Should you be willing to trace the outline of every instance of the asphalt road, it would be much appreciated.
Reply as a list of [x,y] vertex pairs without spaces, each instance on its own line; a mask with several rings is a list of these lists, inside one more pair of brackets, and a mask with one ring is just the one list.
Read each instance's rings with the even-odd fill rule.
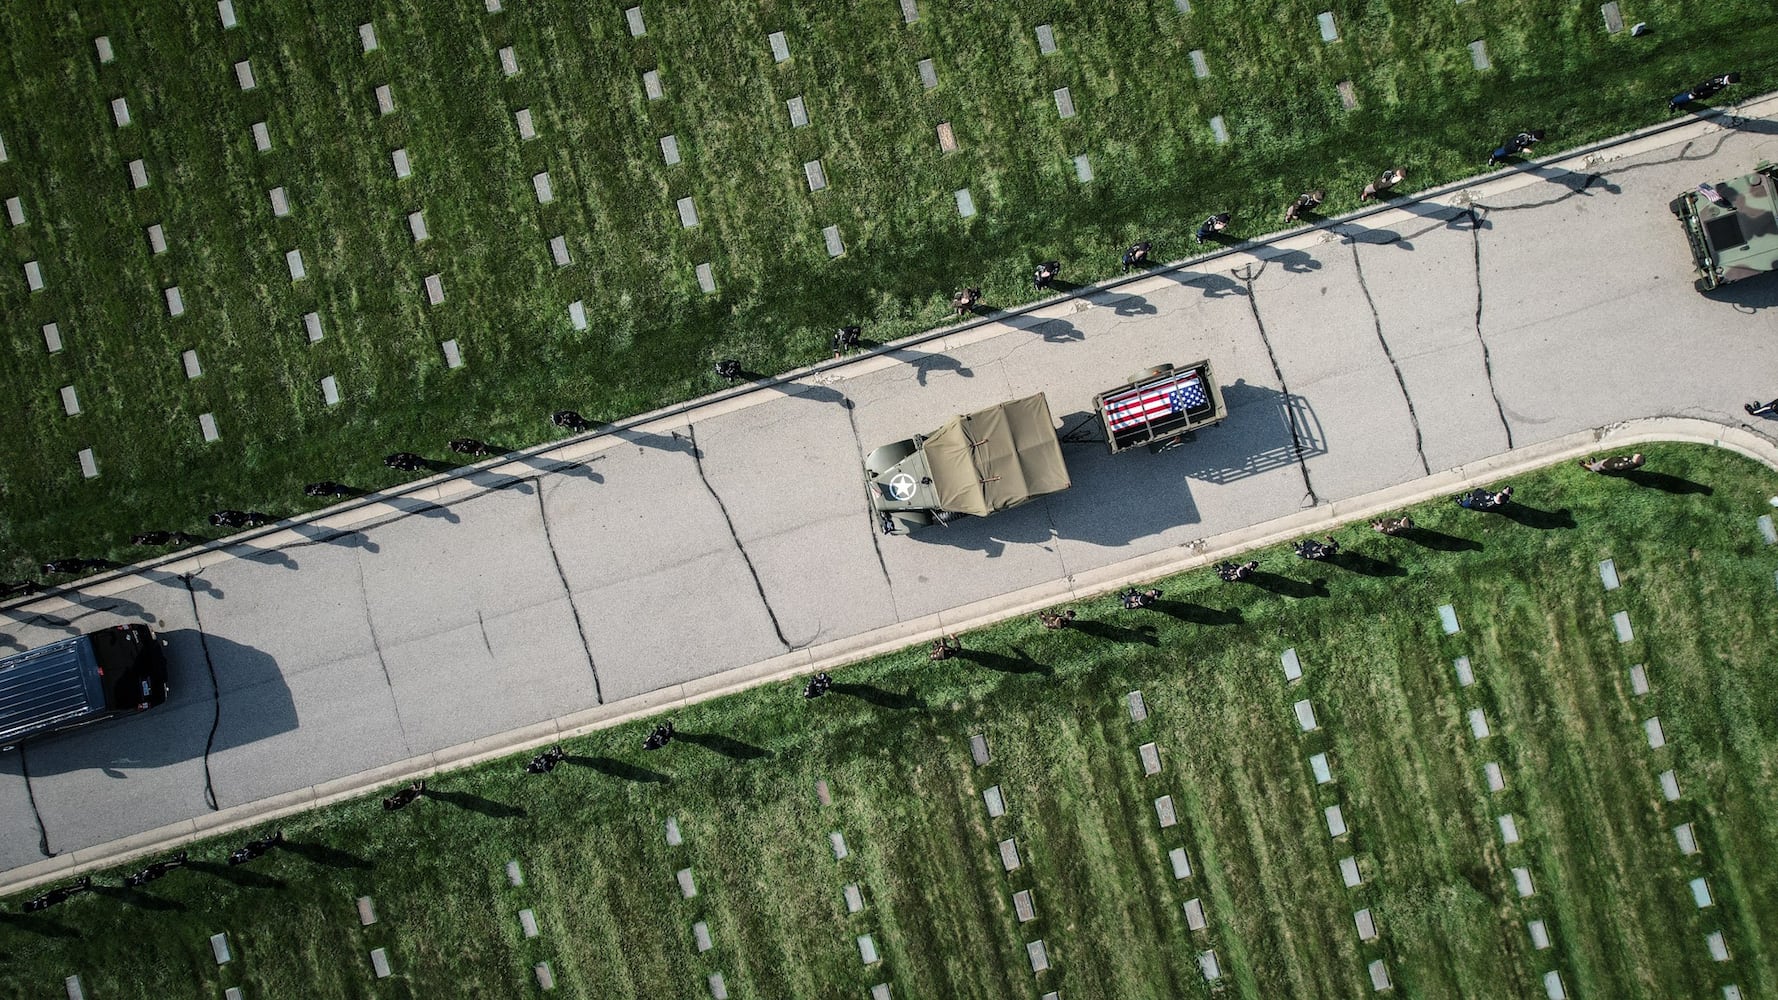
[[[522,465],[441,485],[438,506],[416,497],[302,525],[187,563],[174,563],[75,594],[0,609],[0,649],[21,649],[118,621],[151,621],[170,641],[174,698],[151,713],[0,754],[0,874],[75,851],[838,640],[1401,483],[1500,453],[1632,418],[1673,415],[1744,425],[1743,401],[1778,395],[1778,276],[1702,297],[1692,289],[1687,245],[1665,205],[1678,191],[1778,158],[1778,123],[1757,118],[1702,121],[1586,156],[1492,174],[1466,188],[1051,304],[565,449],[577,462],[557,473]],[[964,411],[1042,390],[1064,426],[1073,489],[1013,511],[908,537],[881,538],[866,511],[859,470],[864,453]],[[1208,359],[1213,361],[1231,415],[1185,449],[1111,456],[1087,419],[1092,397],[1152,364]],[[1778,99],[1746,109],[1771,116]]]

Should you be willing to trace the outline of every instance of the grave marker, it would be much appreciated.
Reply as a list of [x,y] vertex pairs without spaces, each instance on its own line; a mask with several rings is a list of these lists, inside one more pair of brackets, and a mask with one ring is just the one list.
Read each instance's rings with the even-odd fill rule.
[[669,816],[665,823],[665,838],[668,846],[675,847],[682,845],[683,839],[676,816]]
[[1618,589],[1620,584],[1613,559],[1605,559],[1599,563],[1599,572],[1604,590],[1610,591]]
[[1681,795],[1675,772],[1671,769],[1663,772],[1659,775],[1659,782],[1661,786],[1664,798],[1668,801],[1677,801]]
[[171,286],[164,290],[165,297],[169,316],[176,318],[184,314],[185,309],[180,288],[176,286]]
[[442,287],[442,279],[440,274],[436,273],[425,276],[424,282],[425,292],[429,305],[436,306],[442,303],[445,297]]
[[59,390],[60,398],[66,414],[70,416],[79,414],[80,409],[74,385],[65,385]]
[[290,215],[290,206],[285,188],[281,187],[272,188],[269,195],[275,217],[284,217]]
[[1535,919],[1528,922],[1527,927],[1533,946],[1535,950],[1544,950],[1550,947],[1550,940],[1545,923],[1542,919]]
[[1190,0],[1175,0],[1175,5],[1177,10],[1182,13],[1190,13],[1191,9]]
[[698,217],[693,200],[690,196],[677,199],[676,205],[683,228],[692,228],[698,225]]
[[1069,87],[1064,87],[1054,91],[1053,95],[1059,117],[1063,119],[1068,119],[1074,117],[1076,112]]
[[224,1000],[244,1000],[244,995],[239,987],[230,987],[225,990],[224,996]]
[[1046,23],[1037,26],[1035,31],[1041,54],[1054,54],[1057,49],[1052,25]]
[[1515,817],[1511,814],[1503,814],[1496,818],[1504,844],[1509,846],[1520,842],[1520,837],[1517,830]]
[[361,926],[369,926],[376,923],[376,917],[373,900],[370,896],[362,896],[357,898],[357,909]]
[[822,230],[827,252],[830,257],[838,257],[844,253],[844,247],[837,225],[829,225]]
[[1211,118],[1208,123],[1217,144],[1227,144],[1229,140],[1229,135],[1224,117],[1219,114]]
[[937,124],[936,130],[941,152],[953,152],[958,148],[952,124],[948,121]]
[[122,96],[111,100],[111,109],[116,127],[121,128],[127,126],[132,122],[126,99]]
[[532,180],[536,199],[539,204],[548,204],[554,201],[553,187],[548,170],[533,175]]
[[536,135],[531,109],[526,108],[515,111],[515,119],[520,139],[526,141],[533,139]]
[[257,151],[262,152],[271,150],[271,141],[266,121],[254,122],[250,130]]
[[309,312],[304,314],[303,319],[306,335],[310,343],[319,342],[323,337],[323,333],[320,318],[317,312]]
[[810,191],[815,192],[825,189],[828,184],[821,161],[817,160],[807,161],[803,164],[806,180]]
[[683,898],[692,898],[696,896],[697,892],[691,868],[685,868],[678,871],[675,876]]
[[149,180],[144,160],[140,159],[130,160],[127,166],[130,175],[132,188],[138,190],[148,186]]
[[336,377],[330,375],[322,379],[320,384],[323,392],[325,403],[330,406],[339,404],[341,398]]
[[1536,894],[1529,868],[1521,867],[1512,867],[1511,872],[1514,882],[1516,892],[1520,898],[1528,898]]
[[526,939],[535,939],[540,933],[533,910],[527,908],[520,910],[518,914],[523,934]]
[[1294,682],[1302,678],[1302,672],[1300,660],[1296,651],[1293,647],[1285,650],[1281,657],[1282,668],[1287,682]]
[[871,990],[871,996],[872,1000],[891,1000],[891,992],[888,983],[880,983],[873,986]]
[[699,921],[694,923],[692,928],[696,950],[700,953],[708,952],[714,945],[706,922]]
[[1327,44],[1339,39],[1339,35],[1335,21],[1335,17],[1331,11],[1325,11],[1316,15],[1322,41]]
[[1472,60],[1472,65],[1475,70],[1480,71],[1489,69],[1491,64],[1488,54],[1485,40],[1479,39],[1470,43],[1468,47]]
[[167,246],[163,226],[157,223],[148,227],[146,233],[151,250],[151,254],[157,255],[166,252]]
[[424,219],[423,210],[411,212],[406,216],[413,242],[418,243],[429,239],[429,231]]
[[1145,775],[1150,776],[1160,773],[1162,766],[1157,745],[1151,742],[1143,744],[1138,748]]
[[1182,848],[1174,848],[1169,851],[1169,860],[1173,875],[1176,880],[1182,880],[1188,878],[1192,875],[1192,870],[1186,850]]
[[1458,620],[1453,606],[1449,604],[1438,606],[1437,610],[1445,635],[1456,634],[1459,630]]
[[648,70],[643,73],[643,83],[647,99],[652,100],[660,99],[664,95],[658,71],[654,70]]
[[84,478],[90,479],[98,476],[98,471],[94,454],[91,448],[79,450],[77,457]]
[[457,340],[453,339],[447,339],[440,344],[448,369],[454,370],[461,367],[464,363]]
[[1333,781],[1326,753],[1316,753],[1309,758],[1309,762],[1316,781],[1317,785],[1324,785]]
[[1336,839],[1346,834],[1348,829],[1344,820],[1341,807],[1337,804],[1324,808],[1324,816],[1330,837]]
[[233,5],[232,0],[218,0],[218,11],[223,29],[233,29],[238,23]]
[[549,246],[552,257],[557,267],[567,267],[571,262],[569,251],[564,234],[552,238],[549,242]]
[[521,887],[524,883],[522,872],[519,863],[515,860],[510,860],[506,863],[505,870],[509,883],[510,887]]
[[659,142],[665,165],[676,165],[681,161],[676,136],[671,134],[661,138]]
[[1714,931],[1706,936],[1707,948],[1714,962],[1727,962],[1730,958],[1722,932]]
[[904,23],[913,23],[918,20],[919,15],[917,4],[917,0],[900,0],[900,6],[904,19]]
[[1601,11],[1608,34],[1615,34],[1623,30],[1623,22],[1618,3],[1614,1],[1602,4]]
[[1207,78],[1210,74],[1203,50],[1195,49],[1188,53],[1194,76],[1199,79]]
[[1317,730],[1319,725],[1315,715],[1311,701],[1307,699],[1303,699],[1296,702],[1293,707],[1297,720],[1302,731],[1309,732]]
[[713,973],[707,977],[707,984],[714,1000],[729,1000],[725,982],[721,973]]
[[1647,678],[1645,664],[1635,664],[1629,670],[1629,676],[1632,693],[1637,696],[1646,695],[1650,690]]
[[1737,985],[1731,984],[1724,986],[1722,990],[1724,1000],[1742,1000],[1742,995]]
[[1343,80],[1336,83],[1336,89],[1344,110],[1355,110],[1358,106],[1358,101],[1353,80]]
[[1544,973],[1543,982],[1548,1000],[1566,1000],[1566,994],[1558,971],[1552,970]]
[[306,269],[299,249],[292,249],[285,254],[287,266],[293,283],[306,277]]
[[393,169],[398,179],[404,179],[410,176],[412,171],[408,154],[406,148],[397,148],[392,153]]
[[80,977],[76,974],[65,978],[64,984],[68,1000],[84,1000],[84,994]]
[[1657,715],[1644,721],[1645,735],[1650,749],[1659,749],[1665,746],[1664,730]]
[[960,217],[965,218],[973,217],[976,213],[976,208],[974,204],[972,195],[969,189],[965,188],[954,191],[954,197]]
[[1672,831],[1675,837],[1679,849],[1682,855],[1690,856],[1699,853],[1695,832],[1695,828],[1693,822],[1687,822],[1674,827]]
[[364,23],[357,26],[363,52],[367,54],[377,50],[378,43],[373,23]]
[[1633,640],[1633,634],[1631,623],[1627,611],[1621,611],[1614,614],[1612,620],[1619,643],[1627,643]]
[[204,413],[199,415],[200,430],[205,442],[210,443],[219,439],[219,432],[213,413]]
[[[583,331],[589,328],[582,300],[576,300],[569,305],[569,313],[572,326],[576,331]],[[818,797],[823,805],[828,804],[824,795],[821,795],[822,786],[818,784]]]
[[1045,945],[1042,939],[1026,943],[1026,948],[1031,967],[1034,974],[1041,973],[1049,969],[1049,962]]
[[1094,172],[1087,154],[1075,155],[1073,160],[1077,175],[1077,179],[1082,183],[1091,182],[1094,178]]
[[228,963],[232,957],[229,948],[226,933],[218,933],[212,935],[209,940],[215,961],[219,966]]
[[843,887],[843,893],[848,913],[858,913],[864,908],[864,902],[860,887],[856,884],[848,884]]
[[1207,950],[1198,954],[1198,962],[1202,976],[1207,982],[1215,982],[1221,978],[1221,972],[1220,965],[1214,950]]
[[3,137],[0,137],[0,164],[8,161],[9,157],[4,144]]
[[1378,959],[1370,962],[1368,966],[1368,972],[1375,992],[1382,992],[1392,988],[1392,983],[1389,977],[1384,960]]
[[195,350],[187,350],[182,353],[182,363],[188,379],[195,379],[201,376],[202,372],[198,356]]
[[805,101],[801,95],[789,99],[786,103],[791,124],[793,128],[806,126],[809,122],[807,115]]
[[42,326],[41,331],[45,342],[47,353],[57,353],[61,351],[63,346],[59,331],[59,325],[53,321]]
[[[552,971],[549,962],[542,962],[534,965],[533,971],[540,989],[544,991],[552,991],[555,987]],[[489,3],[497,8],[499,0],[489,0]]]
[[1203,930],[1208,926],[1204,915],[1202,903],[1200,898],[1194,897],[1183,904],[1184,913],[1189,930],[1196,931]]
[[1021,890],[1013,894],[1013,901],[1016,917],[1020,923],[1025,923],[1035,919],[1033,894],[1031,890]]
[[928,90],[935,89],[938,84],[934,62],[931,58],[919,60],[917,65],[918,73],[924,89]]
[[1173,802],[1170,795],[1165,795],[1153,800],[1160,828],[1165,829],[1176,825],[1177,819]]
[[987,812],[990,818],[1000,818],[1005,814],[1006,810],[1002,791],[1000,786],[996,785],[984,790],[983,796]]
[[1497,793],[1504,790],[1505,784],[1502,770],[1499,762],[1489,762],[1484,765],[1485,776],[1490,792]]
[[1459,656],[1453,661],[1459,687],[1467,687],[1474,684],[1475,680],[1470,660],[1467,656]]
[[786,37],[784,31],[771,32],[767,38],[773,54],[774,61],[781,64],[790,58]]
[[386,116],[394,112],[395,106],[390,85],[385,84],[375,87],[375,96],[380,114]]
[[1362,884],[1362,876],[1356,858],[1351,855],[1341,859],[1338,863],[1343,883],[1348,888],[1355,888]]
[[830,847],[836,860],[841,860],[848,856],[849,851],[842,833],[837,830],[829,834]]
[[236,75],[239,88],[242,92],[254,90],[256,83],[249,59],[244,59],[235,63],[233,68]]
[[1018,869],[1022,863],[1017,850],[1015,839],[1008,838],[998,842],[998,849],[1004,872],[1010,872]]
[[21,200],[17,195],[6,198],[5,205],[10,225],[14,227],[22,225],[25,220]]
[[1485,717],[1484,709],[1475,708],[1468,711],[1468,720],[1474,738],[1478,741],[1489,737],[1492,733]]
[[632,37],[641,37],[646,33],[640,5],[627,8],[624,13],[626,18],[629,31]]
[[519,70],[515,49],[511,46],[506,46],[498,49],[498,54],[504,76],[509,78],[518,74]]
[[1147,719],[1148,713],[1144,698],[1140,690],[1133,690],[1126,695],[1126,702],[1129,714],[1132,722],[1141,722]]
[[94,40],[98,61],[102,64],[108,64],[114,61],[114,53],[108,36],[98,36]]
[[698,264],[695,269],[697,281],[701,290],[707,294],[715,292],[716,288],[711,264],[707,262]]
[[1372,914],[1368,907],[1354,912],[1354,920],[1359,939],[1363,942],[1370,942],[1376,940],[1378,936]]
[[28,290],[34,292],[42,290],[45,286],[39,261],[31,260],[24,263],[23,270]]

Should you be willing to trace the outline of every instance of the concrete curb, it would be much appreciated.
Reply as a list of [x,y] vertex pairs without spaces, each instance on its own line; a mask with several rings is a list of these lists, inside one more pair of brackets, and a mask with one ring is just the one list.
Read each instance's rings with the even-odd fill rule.
[[1398,508],[1559,464],[1591,453],[1653,442],[1693,443],[1728,449],[1778,471],[1778,443],[1745,426],[1731,427],[1698,418],[1660,417],[1626,422],[1532,444],[1413,481],[1192,542],[936,614],[928,615],[483,739],[449,747],[347,776],[16,868],[0,876],[0,894],[10,894],[91,871],[167,852],[198,839],[258,826],[324,806],[358,798],[380,787],[471,767],[650,716],[822,670],[833,670],[927,640],[939,634],[972,630],[1059,604],[1092,600],[1130,584],[1200,568],[1224,558],[1361,521]]

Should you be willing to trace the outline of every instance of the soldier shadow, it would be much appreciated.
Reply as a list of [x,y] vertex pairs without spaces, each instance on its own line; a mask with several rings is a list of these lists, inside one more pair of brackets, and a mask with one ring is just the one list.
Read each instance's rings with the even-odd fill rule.
[[1245,286],[1228,275],[1219,273],[1199,273],[1178,269],[1172,269],[1159,272],[1164,276],[1185,287],[1199,289],[1205,298],[1221,298],[1231,296],[1246,297],[1249,293]]
[[1439,228],[1461,232],[1473,232],[1491,229],[1492,224],[1482,211],[1472,206],[1452,206],[1432,202],[1414,201],[1396,207],[1438,224],[1421,231],[1423,233]]
[[566,476],[583,479],[595,484],[604,483],[604,476],[590,468],[592,462],[602,460],[605,456],[601,454],[581,460],[552,459],[537,455],[514,456],[513,460],[536,470],[541,474]]
[[278,549],[257,546],[247,542],[237,542],[223,547],[223,551],[230,554],[243,561],[295,570],[299,569],[299,564],[291,557]]
[[224,597],[224,592],[196,573],[184,575],[153,568],[143,568],[136,572],[137,576],[150,582],[170,587],[185,589],[219,600]]
[[1444,552],[1481,551],[1484,547],[1482,543],[1474,540],[1444,533],[1417,526],[1402,532],[1397,536],[1426,548]]
[[241,888],[279,890],[286,888],[288,884],[282,879],[250,870],[244,865],[232,865],[207,861],[192,861],[187,864],[187,868],[222,880]]
[[374,867],[373,863],[352,853],[317,842],[300,842],[287,840],[281,844],[282,848],[314,864],[337,869],[349,869],[366,870]]
[[65,938],[79,938],[83,936],[81,932],[67,925],[36,914],[13,913],[0,911],[0,924],[8,925],[24,932],[44,937]]
[[640,447],[669,452],[691,453],[693,447],[689,438],[674,431],[666,435],[607,424],[604,433]]
[[1038,663],[1019,647],[1013,647],[1011,655],[976,649],[963,649],[957,657],[989,669],[1005,673],[1019,675],[1053,675],[1054,668],[1045,664]]
[[1162,600],[1157,602],[1151,607],[1184,623],[1212,626],[1238,625],[1244,623],[1244,616],[1239,608],[1220,609],[1181,601]]
[[437,503],[404,496],[379,492],[366,493],[366,498],[381,503],[398,511],[404,515],[414,515],[437,518],[451,524],[460,523],[461,517],[447,507]]
[[1059,318],[1045,318],[1029,314],[1022,314],[1009,317],[1004,321],[1007,325],[1020,330],[1038,333],[1045,343],[1060,344],[1084,341],[1085,333],[1071,323]]
[[157,620],[157,616],[146,611],[137,602],[115,597],[90,595],[78,590],[57,590],[54,594],[82,609],[84,613],[75,616],[75,621],[93,614],[107,614],[151,623]]
[[534,477],[506,472],[496,472],[490,469],[471,469],[467,467],[458,467],[456,471],[458,477],[483,490],[511,490],[521,495],[531,495],[534,488],[531,481]]
[[1347,550],[1342,550],[1334,555],[1327,561],[1331,564],[1345,570],[1362,575],[1374,577],[1401,577],[1407,575],[1407,570],[1398,564]]
[[1394,246],[1403,250],[1412,251],[1416,248],[1413,243],[1401,233],[1392,229],[1367,227],[1348,222],[1332,228],[1343,243],[1351,245]]
[[583,755],[571,755],[563,759],[568,763],[586,767],[607,776],[630,782],[666,784],[671,783],[671,778],[666,774],[610,757],[591,757]]
[[1331,596],[1326,578],[1318,578],[1308,581],[1299,580],[1259,569],[1246,581],[1255,586],[1280,596],[1295,599],[1302,599]]
[[1158,308],[1142,296],[1133,294],[1114,294],[1110,295],[1089,296],[1087,300],[1097,307],[1110,307],[1115,315],[1121,317],[1150,316],[1158,314]]
[[424,798],[437,801],[460,809],[496,819],[506,819],[521,818],[527,815],[527,811],[522,807],[513,805],[463,791],[437,790],[428,787],[422,794]]
[[290,526],[292,531],[305,539],[306,544],[335,544],[347,548],[356,548],[370,554],[380,553],[380,546],[371,540],[361,531],[350,529],[333,529],[310,523],[297,523]]
[[[744,762],[774,757],[772,751],[724,735],[712,733],[688,733],[681,731],[675,731],[674,738],[705,749],[733,760]],[[839,690],[840,685],[835,685],[835,690]]]
[[1078,618],[1071,623],[1071,627],[1085,634],[1104,641],[1122,644],[1137,644],[1158,647],[1159,643],[1156,626],[1152,625],[1141,625],[1134,628],[1110,624],[1106,622]]
[[95,885],[92,891],[99,895],[109,898],[130,907],[147,911],[164,912],[182,912],[187,909],[183,903],[154,896],[134,887],[119,886]]
[[[0,615],[26,626],[59,631],[69,634],[79,634],[81,630],[70,620],[51,613],[30,611],[30,603],[0,608]],[[55,596],[58,592],[46,591],[44,596]]]
[[1524,505],[1513,501],[1497,513],[1503,517],[1530,528],[1541,530],[1573,529],[1578,525],[1568,508],[1550,511]]
[[[910,688],[900,694],[874,685],[855,683],[834,683],[830,690],[834,693],[860,699],[878,707],[899,711],[925,708],[925,703]],[[967,651],[961,655],[969,655]]]
[[974,372],[958,360],[947,355],[900,348],[888,352],[886,355],[908,364],[914,371],[917,384],[923,387],[927,385],[929,377],[935,373],[949,372],[964,378],[973,378]]

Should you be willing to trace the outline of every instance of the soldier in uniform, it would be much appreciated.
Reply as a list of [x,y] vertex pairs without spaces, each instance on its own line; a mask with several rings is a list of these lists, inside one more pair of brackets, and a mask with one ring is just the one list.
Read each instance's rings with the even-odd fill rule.
[[1220,579],[1224,582],[1245,582],[1251,578],[1259,565],[1256,559],[1243,564],[1237,564],[1232,561],[1225,560],[1214,567]]
[[1041,625],[1047,629],[1055,630],[1065,628],[1077,618],[1076,612],[1071,608],[1059,613],[1052,611],[1041,612],[1037,617]]
[[968,316],[972,312],[981,300],[982,292],[980,288],[970,288],[966,287],[955,293],[951,300],[951,305],[958,317]]
[[1196,231],[1195,238],[1197,243],[1202,244],[1221,233],[1227,228],[1231,219],[1231,213],[1223,212],[1208,216]]
[[1314,210],[1325,200],[1325,190],[1317,189],[1300,194],[1287,208],[1284,215],[1284,221],[1289,222],[1298,221],[1304,213]]
[[554,412],[551,417],[551,422],[556,426],[577,433],[583,433],[592,429],[592,424],[576,411],[565,409]]
[[1124,253],[1122,259],[1122,270],[1125,274],[1134,267],[1146,267],[1149,263],[1152,250],[1152,242],[1144,240],[1131,245]]
[[385,810],[391,811],[400,810],[425,793],[425,781],[421,779],[414,782],[408,787],[382,800],[382,805]]
[[1380,518],[1370,523],[1372,530],[1390,536],[1399,535],[1413,528],[1414,524],[1411,517],[1404,515],[1396,518]]
[[1361,202],[1372,200],[1386,194],[1391,188],[1405,180],[1405,169],[1398,167],[1394,167],[1382,173],[1377,179],[1366,186],[1361,193],[1360,198]]
[[1731,72],[1710,78],[1670,98],[1668,108],[1669,113],[1677,112],[1686,105],[1695,101],[1705,100],[1729,86],[1739,82],[1740,78],[1739,73]]
[[1060,262],[1051,260],[1040,263],[1034,271],[1034,289],[1040,291],[1049,288],[1059,274]]

